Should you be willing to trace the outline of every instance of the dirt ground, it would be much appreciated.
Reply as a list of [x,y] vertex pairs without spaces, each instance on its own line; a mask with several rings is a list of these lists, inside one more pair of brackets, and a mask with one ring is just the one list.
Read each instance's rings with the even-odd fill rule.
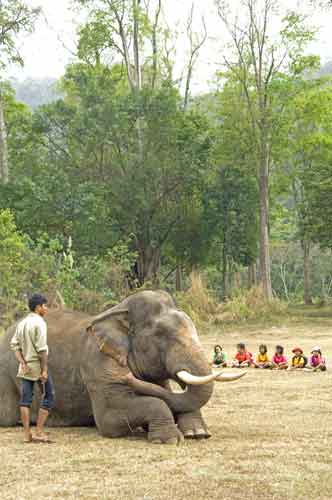
[[46,445],[22,444],[22,429],[0,429],[1,466],[0,471],[0,499],[70,499],[155,500],[213,499],[226,500],[280,499],[332,500],[332,400],[331,396],[332,374],[332,314],[323,310],[298,311],[290,318],[279,318],[277,324],[261,327],[253,325],[231,326],[213,329],[201,338],[210,356],[215,343],[222,343],[227,353],[232,356],[237,341],[247,341],[250,350],[256,353],[259,342],[266,342],[271,354],[276,343],[284,344],[289,355],[291,347],[298,344],[308,353],[315,344],[320,344],[331,364],[328,373],[304,373],[260,371],[251,369],[245,378],[230,384],[217,384],[213,398],[203,411],[212,435],[212,439],[201,441],[188,441],[180,447],[156,445],[150,445],[143,436],[112,440],[100,438],[94,428],[52,429],[51,434],[57,443]]

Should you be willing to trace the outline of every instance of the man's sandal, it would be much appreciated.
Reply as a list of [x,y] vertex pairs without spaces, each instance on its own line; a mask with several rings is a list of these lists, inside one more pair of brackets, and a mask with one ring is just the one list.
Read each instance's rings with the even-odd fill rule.
[[32,440],[35,442],[40,443],[55,443],[47,436],[33,436]]
[[28,444],[26,443],[31,443],[33,442],[33,438],[31,434],[30,434],[29,438],[25,437],[24,438],[23,443]]

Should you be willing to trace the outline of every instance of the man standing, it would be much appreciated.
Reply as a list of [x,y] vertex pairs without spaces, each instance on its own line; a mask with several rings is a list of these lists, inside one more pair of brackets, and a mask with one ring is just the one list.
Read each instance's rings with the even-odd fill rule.
[[[48,360],[47,327],[44,317],[47,312],[47,299],[40,294],[34,294],[29,300],[29,308],[31,312],[22,320],[18,324],[14,335],[11,342],[11,346],[19,363],[18,377],[22,379],[22,392],[20,404],[21,417],[24,429],[24,442],[38,441],[39,442],[50,442],[44,431],[44,427],[50,411],[54,404],[54,392],[52,380],[48,370]],[[38,382],[42,392],[42,397],[37,420],[36,435],[32,437],[30,426],[30,409],[33,398],[35,383]]]

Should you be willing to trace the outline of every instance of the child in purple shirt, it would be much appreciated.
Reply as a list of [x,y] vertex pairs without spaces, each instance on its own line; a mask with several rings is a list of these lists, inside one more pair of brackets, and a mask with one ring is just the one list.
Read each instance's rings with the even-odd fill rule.
[[322,355],[322,354],[321,350],[319,346],[315,346],[311,352],[311,354],[309,362],[309,367],[314,371],[326,371],[326,363],[325,359]]

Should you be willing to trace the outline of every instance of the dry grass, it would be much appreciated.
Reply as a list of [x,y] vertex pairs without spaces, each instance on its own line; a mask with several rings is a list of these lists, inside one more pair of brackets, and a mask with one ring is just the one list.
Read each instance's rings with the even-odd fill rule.
[[[213,436],[210,440],[199,442],[187,442],[181,447],[149,445],[143,437],[136,436],[129,439],[106,440],[98,436],[94,429],[55,429],[51,432],[57,443],[50,445],[21,445],[21,429],[0,429],[2,460],[0,476],[0,499],[69,499],[156,500],[213,499],[226,500],[287,499],[330,500],[332,496],[332,455],[331,451],[332,431],[331,367],[329,372],[320,374],[250,370],[246,378],[234,384],[219,384],[204,413]],[[209,355],[215,343],[222,343],[228,353],[233,354],[235,344],[240,340],[247,340],[249,348],[256,352],[259,342],[266,342],[271,349],[279,341],[288,349],[298,343],[307,351],[318,342],[331,360],[332,355],[331,334],[332,318],[323,312],[315,312],[304,321],[300,310],[290,323],[262,329],[230,326],[225,329],[216,329],[202,338]]]
[[204,280],[201,274],[197,272],[192,272],[190,276],[190,288],[184,292],[178,293],[176,298],[178,306],[186,312],[192,319],[196,325],[211,323],[216,318],[220,305],[208,289]]
[[220,306],[221,311],[220,318],[221,320],[238,321],[236,322],[252,320],[259,321],[270,319],[286,312],[287,308],[287,304],[275,298],[269,303],[265,299],[263,290],[261,286],[251,288],[250,290],[242,290],[228,301]]

